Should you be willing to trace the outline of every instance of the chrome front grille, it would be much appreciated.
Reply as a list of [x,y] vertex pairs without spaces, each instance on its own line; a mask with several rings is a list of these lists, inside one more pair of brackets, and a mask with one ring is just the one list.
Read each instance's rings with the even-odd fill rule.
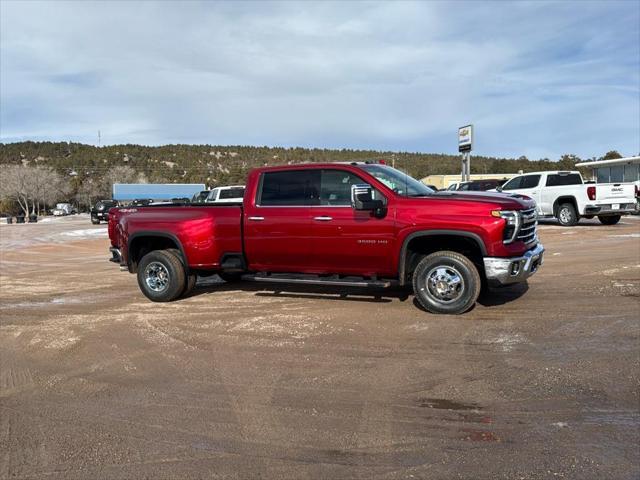
[[522,241],[526,244],[532,243],[537,240],[537,215],[534,207],[533,209],[524,210],[520,211],[521,219],[521,223],[517,235],[516,239]]

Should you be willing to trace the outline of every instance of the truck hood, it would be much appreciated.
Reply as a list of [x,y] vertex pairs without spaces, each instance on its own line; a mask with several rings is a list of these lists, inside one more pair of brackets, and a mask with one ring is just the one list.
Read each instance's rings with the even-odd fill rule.
[[427,198],[440,198],[448,200],[457,200],[498,205],[502,210],[517,210],[534,208],[536,204],[534,200],[527,196],[519,194],[510,194],[494,192],[446,191],[440,191]]

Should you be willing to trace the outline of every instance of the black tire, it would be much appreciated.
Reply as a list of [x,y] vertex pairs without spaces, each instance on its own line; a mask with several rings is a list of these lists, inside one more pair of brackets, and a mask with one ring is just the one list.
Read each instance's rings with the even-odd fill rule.
[[[424,257],[418,264],[413,274],[413,288],[415,296],[420,305],[431,313],[450,314],[461,314],[470,309],[475,303],[480,293],[482,282],[476,266],[466,257],[459,253],[451,251],[439,251]],[[447,287],[447,292],[440,291]],[[456,277],[459,281],[455,281]]]
[[100,221],[97,219],[92,218],[91,221],[92,224],[96,225],[100,224]]
[[179,297],[185,290],[186,278],[185,270],[183,265],[179,258],[169,251],[165,250],[155,250],[146,254],[141,260],[138,266],[137,278],[139,286],[142,292],[146,297],[155,302],[167,302],[172,301]]
[[197,281],[197,274],[192,273],[186,274],[186,267],[182,259],[182,253],[177,249],[173,248],[171,249],[166,249],[166,251],[170,253],[176,257],[182,263],[185,270],[186,279],[185,280],[185,286],[184,290],[180,296],[187,296],[194,288]]
[[186,296],[191,293],[195,286],[197,282],[197,275],[195,274],[191,274],[187,276],[187,279],[185,283],[185,288],[182,294],[182,296]]
[[218,276],[223,280],[228,283],[235,283],[240,281],[243,273],[241,272],[217,272]]
[[621,219],[621,215],[611,215],[607,216],[598,216],[598,218],[601,223],[605,225],[613,225],[617,224],[620,220]]
[[596,217],[594,216],[596,215],[585,215],[581,218],[589,219],[590,220]]
[[577,213],[573,204],[569,203],[563,203],[558,206],[556,214],[556,217],[561,226],[573,226],[577,224],[579,220],[579,217]]

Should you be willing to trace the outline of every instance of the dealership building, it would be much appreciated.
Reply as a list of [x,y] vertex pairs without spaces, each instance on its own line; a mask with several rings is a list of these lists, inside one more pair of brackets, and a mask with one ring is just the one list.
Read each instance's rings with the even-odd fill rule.
[[577,163],[576,167],[581,169],[585,178],[600,183],[634,183],[640,186],[640,156]]

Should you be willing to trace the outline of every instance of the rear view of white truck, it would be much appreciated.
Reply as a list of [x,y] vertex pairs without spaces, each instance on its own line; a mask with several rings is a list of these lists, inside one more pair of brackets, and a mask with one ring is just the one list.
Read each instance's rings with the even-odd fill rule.
[[537,212],[539,217],[555,217],[561,225],[568,226],[576,225],[581,217],[590,219],[597,216],[601,223],[608,225],[616,224],[620,219],[622,215],[636,212],[636,187],[632,184],[619,183],[601,184],[585,184],[580,173],[576,171],[549,171],[547,172],[534,172],[514,177],[502,186],[499,191],[526,195],[535,200],[537,204]]

